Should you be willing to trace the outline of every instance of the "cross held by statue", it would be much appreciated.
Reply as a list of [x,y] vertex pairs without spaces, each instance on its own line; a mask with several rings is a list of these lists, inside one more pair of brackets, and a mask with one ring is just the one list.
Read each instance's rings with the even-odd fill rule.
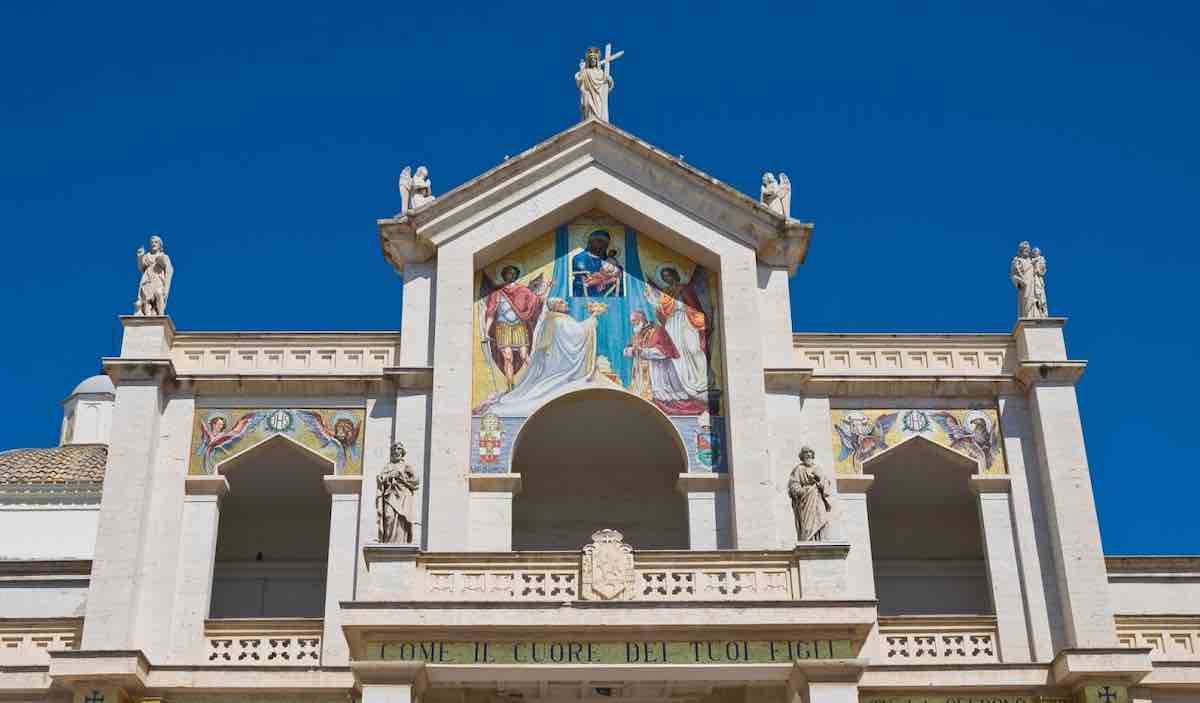
[[612,43],[607,43],[605,47],[605,57],[598,62],[603,68],[606,77],[611,76],[611,62],[623,56],[624,52],[623,50],[612,54]]

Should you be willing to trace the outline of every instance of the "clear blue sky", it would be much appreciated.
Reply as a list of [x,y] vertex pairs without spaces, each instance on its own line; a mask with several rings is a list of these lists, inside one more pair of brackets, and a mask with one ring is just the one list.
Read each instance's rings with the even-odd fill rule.
[[1069,352],[1091,362],[1079,390],[1106,549],[1111,553],[1200,553],[1197,463],[1186,424],[1199,393],[1195,287],[1200,274],[1196,206],[1200,199],[1200,3],[656,3],[587,3],[98,3],[8,2],[0,6],[0,217],[7,253],[0,268],[9,324],[0,373],[7,395],[0,447],[48,446],[56,441],[61,399],[119,345],[117,314],[130,312],[137,279],[132,251],[152,232],[162,232],[178,270],[170,311],[180,329],[397,329],[400,281],[379,253],[374,220],[397,212],[396,176],[404,164],[427,163],[439,194],[577,121],[573,72],[585,46],[611,41],[628,54],[615,65],[614,123],[752,195],[762,170],[785,170],[795,186],[793,213],[818,225],[809,258],[792,282],[794,326],[805,331],[1009,331],[1015,305],[1006,270],[1017,240],[1030,239],[1048,255],[1051,312],[1068,316]]

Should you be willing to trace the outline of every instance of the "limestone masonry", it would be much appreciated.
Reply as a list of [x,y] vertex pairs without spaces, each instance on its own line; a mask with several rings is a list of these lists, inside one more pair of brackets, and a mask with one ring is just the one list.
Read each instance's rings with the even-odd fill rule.
[[749,197],[608,123],[614,52],[588,49],[576,75],[583,121],[453,190],[435,194],[427,167],[403,169],[400,214],[377,221],[381,251],[403,281],[403,319],[397,332],[187,332],[165,316],[173,275],[188,276],[188,261],[168,258],[161,236],[136,253],[140,279],[120,350],[65,400],[60,448],[0,452],[0,700],[369,703],[628,703],[1175,702],[1200,700],[1200,557],[1104,557],[1075,390],[1087,363],[1068,356],[1062,319],[1046,304],[1046,258],[1022,242],[1005,281],[1003,259],[988,276],[1015,291],[1019,315],[1010,334],[792,334],[788,279],[805,260],[814,226],[790,218],[792,186],[785,174],[766,173],[759,198]]

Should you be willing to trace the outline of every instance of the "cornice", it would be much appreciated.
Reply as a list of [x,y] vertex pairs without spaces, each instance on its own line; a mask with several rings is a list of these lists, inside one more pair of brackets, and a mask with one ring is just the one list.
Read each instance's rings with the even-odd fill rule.
[[176,371],[173,361],[168,358],[137,358],[105,357],[101,360],[103,372],[111,378],[115,384],[145,382],[162,383],[176,378]]
[[1078,382],[1086,368],[1088,362],[1081,360],[1053,361],[1044,361],[1031,360],[1020,362],[1015,374],[1017,380],[1023,388],[1029,388],[1040,384],[1055,385],[1073,385]]

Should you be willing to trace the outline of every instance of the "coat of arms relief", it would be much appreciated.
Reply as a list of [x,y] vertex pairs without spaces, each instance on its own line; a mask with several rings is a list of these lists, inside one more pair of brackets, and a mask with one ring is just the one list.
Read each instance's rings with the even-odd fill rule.
[[633,597],[635,577],[633,547],[624,543],[622,533],[612,529],[602,529],[592,534],[592,542],[583,548],[582,566],[583,598],[590,600],[611,600]]

